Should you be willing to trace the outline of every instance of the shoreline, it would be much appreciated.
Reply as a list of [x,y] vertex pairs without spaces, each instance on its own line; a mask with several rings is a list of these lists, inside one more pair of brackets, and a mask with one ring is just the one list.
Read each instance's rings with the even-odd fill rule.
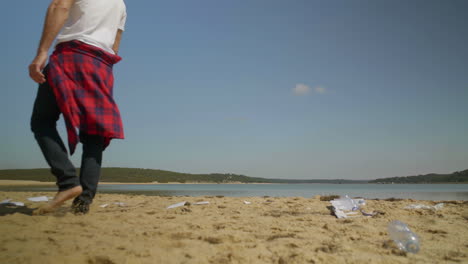
[[[249,196],[262,197],[266,196],[275,197],[303,197],[308,198],[317,195],[336,195],[341,196],[348,195],[351,197],[361,197],[367,199],[409,199],[431,201],[468,201],[468,191],[464,186],[454,185],[447,187],[440,185],[436,188],[432,188],[429,184],[416,188],[417,184],[406,184],[406,187],[399,189],[398,186],[392,186],[388,188],[377,188],[384,186],[373,185],[363,185],[354,187],[352,183],[347,186],[343,186],[334,184],[284,184],[244,183],[161,183],[154,182],[150,183],[101,182],[99,182],[99,192],[103,193],[138,194],[152,196],[189,196],[194,197],[208,195],[220,195],[234,197]],[[0,191],[11,192],[18,192],[57,191],[56,183],[50,182],[29,181],[13,180],[0,180]]]
[[[108,185],[112,184],[117,185],[156,185],[179,184],[254,184],[258,185],[281,184],[334,184],[341,185],[338,183],[258,183],[254,182],[250,183],[244,182],[224,182],[220,183],[212,182],[169,182],[163,183],[155,181],[153,182],[99,182],[100,185]],[[56,182],[46,182],[27,180],[0,180],[0,186],[19,186],[50,185],[54,185],[55,187]],[[393,184],[383,183],[345,183],[348,184],[365,184],[388,185],[393,185],[397,186],[403,184],[413,185],[424,184],[468,184],[468,182],[443,182],[441,183],[397,183]]]

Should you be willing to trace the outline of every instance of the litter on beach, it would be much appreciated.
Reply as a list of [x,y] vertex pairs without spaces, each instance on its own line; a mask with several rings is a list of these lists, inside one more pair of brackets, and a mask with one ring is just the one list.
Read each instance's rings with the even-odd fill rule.
[[9,203],[13,200],[11,199],[6,199],[2,201],[1,200],[0,204],[4,204]]
[[193,204],[195,205],[204,205],[209,204],[209,201],[200,201],[202,202],[197,202]]
[[433,206],[426,205],[420,204],[411,204],[403,208],[406,209],[421,209],[434,210],[438,210],[443,208],[444,204],[445,203],[439,203]]
[[360,208],[360,206],[365,205],[365,203],[364,199],[358,198],[360,199],[354,199],[350,198],[346,195],[337,199],[331,200],[330,202],[332,205],[334,214],[335,214],[337,218],[342,218],[355,217],[360,216],[358,212]]
[[3,200],[1,203],[0,201],[0,204],[9,205],[20,206],[24,206],[24,203],[20,202],[13,202],[12,199],[5,199],[7,200]]
[[178,207],[183,206],[188,202],[184,201],[182,202],[178,202],[180,203],[173,204],[167,207],[167,209],[177,208]]
[[[125,203],[121,202],[114,202],[113,205],[116,205],[120,207],[125,207],[126,205]],[[109,204],[108,204],[103,204],[98,207],[105,208],[109,206]]]
[[370,217],[375,216],[382,213],[379,212],[377,211],[367,212],[363,211],[365,210],[361,210],[359,211],[363,214],[361,215],[368,216],[372,216]]
[[245,205],[246,204],[251,204],[251,202],[247,201],[243,201]]
[[38,197],[34,197],[26,198],[30,201],[37,202],[45,202],[49,201],[49,197],[45,196],[39,196]]

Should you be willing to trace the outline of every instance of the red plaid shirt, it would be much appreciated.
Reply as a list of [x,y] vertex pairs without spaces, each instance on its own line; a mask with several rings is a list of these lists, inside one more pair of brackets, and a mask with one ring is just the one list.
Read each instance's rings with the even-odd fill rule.
[[54,92],[58,106],[62,113],[66,124],[70,154],[74,153],[78,140],[77,128],[82,133],[93,135],[99,135],[105,137],[105,148],[109,145],[111,139],[115,138],[122,139],[124,138],[123,128],[119,110],[113,99],[113,84],[114,80],[112,70],[113,65],[122,59],[121,57],[109,53],[99,48],[75,40],[67,42],[60,43],[50,57],[48,66],[46,70],[47,81]]

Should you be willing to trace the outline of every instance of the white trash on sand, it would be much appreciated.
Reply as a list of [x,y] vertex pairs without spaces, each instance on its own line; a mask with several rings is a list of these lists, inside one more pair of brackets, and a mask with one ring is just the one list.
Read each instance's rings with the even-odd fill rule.
[[342,218],[355,217],[360,216],[358,211],[362,205],[366,205],[364,199],[358,198],[360,199],[353,199],[348,196],[348,195],[346,195],[336,199],[329,201],[332,205],[334,214],[335,214],[337,218]]
[[205,205],[211,203],[208,201],[202,201],[193,203],[195,205]]
[[190,204],[197,205],[206,205],[211,203],[208,201],[203,201],[192,203],[186,202],[188,201],[184,201],[182,202],[178,202],[180,203],[173,204],[167,207],[167,209],[171,209],[187,205],[192,205]]
[[[121,202],[115,202],[111,204],[116,205],[120,207],[123,207],[127,206],[125,203]],[[109,204],[108,204],[103,204],[98,207],[105,208],[109,206]]]
[[8,206],[9,205],[20,206],[24,206],[24,203],[20,202],[13,202],[12,199],[8,199],[1,201],[0,204],[3,204]]
[[420,204],[411,204],[403,208],[406,209],[421,209],[434,210],[438,210],[443,208],[444,204],[445,203],[439,203],[433,206],[426,205]]
[[173,204],[167,207],[167,209],[171,209],[186,205],[187,202],[185,201],[181,202],[178,203],[174,204]]
[[37,197],[32,197],[26,198],[30,201],[35,202],[46,202],[54,198],[50,197],[44,196],[39,196]]
[[371,212],[367,212],[361,209],[360,212],[363,214],[361,215],[368,216],[375,216],[379,214],[380,213],[375,211]]

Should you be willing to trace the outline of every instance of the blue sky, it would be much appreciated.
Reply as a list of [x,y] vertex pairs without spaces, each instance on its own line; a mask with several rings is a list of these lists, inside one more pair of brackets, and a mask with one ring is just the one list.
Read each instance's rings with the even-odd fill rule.
[[[447,173],[468,168],[468,28],[468,1],[345,0],[339,1],[287,0],[214,0],[192,1],[168,0],[164,1],[127,1],[127,23],[120,50],[123,61],[114,67],[116,81],[114,94],[121,110],[126,136],[125,140],[114,140],[104,155],[103,166],[151,168],[193,173],[235,173],[260,177],[283,178],[325,178],[368,179],[429,173]],[[48,1],[8,1],[3,4],[4,15],[0,19],[3,25],[0,32],[4,40],[0,44],[3,61],[0,65],[0,77],[5,80],[0,103],[0,169],[47,167],[29,128],[29,120],[37,87],[28,77],[27,67],[35,54]],[[79,150],[72,159],[78,166],[81,154]],[[58,127],[65,137],[64,126],[61,120]]]

